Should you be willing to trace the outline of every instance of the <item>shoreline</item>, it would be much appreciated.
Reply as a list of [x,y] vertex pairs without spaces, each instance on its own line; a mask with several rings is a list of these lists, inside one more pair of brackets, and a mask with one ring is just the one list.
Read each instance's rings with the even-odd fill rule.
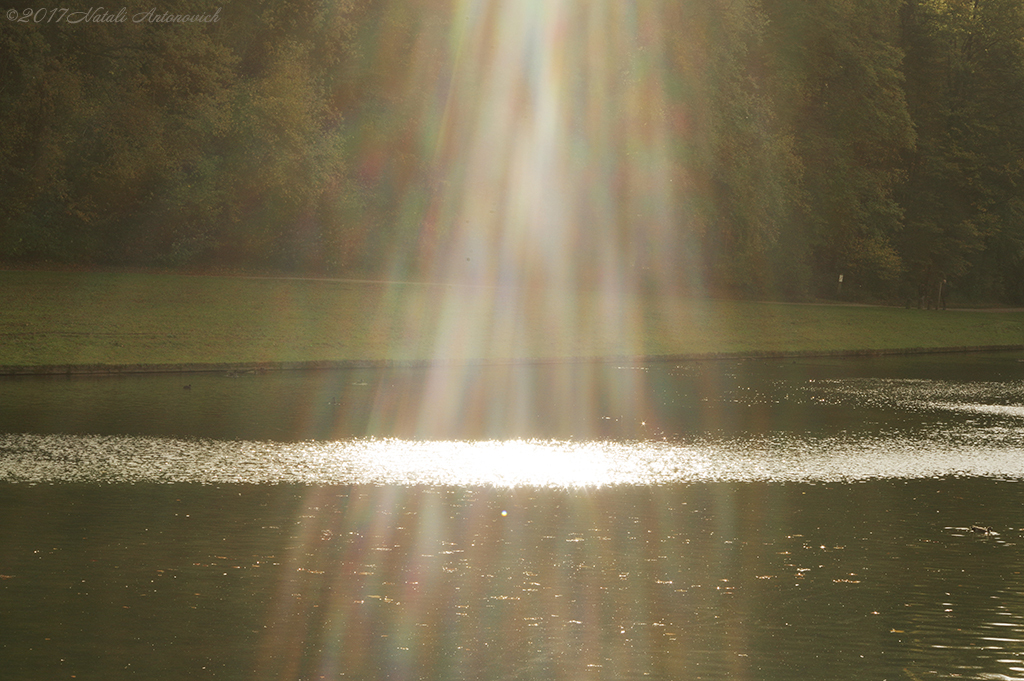
[[22,376],[129,375],[164,373],[233,373],[240,375],[287,371],[401,368],[416,369],[439,367],[576,364],[684,362],[793,359],[804,358],[847,358],[1024,351],[1024,345],[984,345],[979,346],[930,347],[848,350],[761,351],[725,353],[696,353],[655,355],[450,360],[355,360],[330,360],[188,363],[0,365],[0,377]]

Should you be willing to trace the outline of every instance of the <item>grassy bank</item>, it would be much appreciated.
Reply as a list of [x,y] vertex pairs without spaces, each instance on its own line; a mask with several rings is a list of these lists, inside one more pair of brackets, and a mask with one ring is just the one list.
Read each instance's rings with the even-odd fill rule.
[[679,296],[512,289],[476,286],[104,273],[0,272],[0,365],[7,371],[39,366],[187,365],[328,362],[523,360],[631,356],[686,356],[953,348],[1024,345],[1024,311],[928,311],[893,308],[701,300]]

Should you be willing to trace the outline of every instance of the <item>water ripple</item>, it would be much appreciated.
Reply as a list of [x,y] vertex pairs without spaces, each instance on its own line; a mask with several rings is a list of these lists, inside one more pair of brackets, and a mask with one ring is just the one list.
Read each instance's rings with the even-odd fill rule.
[[694,441],[569,441],[547,440],[431,441],[370,438],[292,443],[157,438],[130,436],[0,434],[0,480],[13,482],[198,483],[253,483],[453,485],[572,487],[619,485],[654,485],[697,482],[743,482],[858,481],[874,479],[915,479],[954,476],[1024,479],[1024,458],[1019,455],[1023,437],[1017,429],[994,428],[946,433],[940,430],[911,436],[904,433],[813,438],[787,435]]

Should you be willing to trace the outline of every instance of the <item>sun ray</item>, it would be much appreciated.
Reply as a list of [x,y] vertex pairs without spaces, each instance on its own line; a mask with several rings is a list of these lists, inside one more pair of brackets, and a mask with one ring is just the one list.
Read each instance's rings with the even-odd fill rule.
[[[430,151],[430,192],[418,238],[393,247],[396,277],[412,263],[425,279],[441,284],[434,300],[407,302],[400,348],[438,362],[591,356],[635,356],[644,354],[649,324],[681,324],[670,302],[655,310],[650,300],[671,300],[692,290],[684,285],[694,277],[679,220],[678,168],[674,159],[679,135],[669,107],[666,42],[659,19],[660,4],[617,3],[609,1],[491,2],[460,0],[452,4],[447,34],[431,33],[432,46],[416,50],[441,64],[411,69],[419,77],[430,74],[417,127],[423,148]],[[472,380],[447,372],[424,396],[420,418],[422,422],[453,421],[472,408]],[[601,386],[590,385],[582,396],[569,384],[558,394],[536,395],[528,385],[511,386],[507,406],[513,410],[543,409],[545,403],[600,399]],[[608,339],[596,349],[589,339]]]

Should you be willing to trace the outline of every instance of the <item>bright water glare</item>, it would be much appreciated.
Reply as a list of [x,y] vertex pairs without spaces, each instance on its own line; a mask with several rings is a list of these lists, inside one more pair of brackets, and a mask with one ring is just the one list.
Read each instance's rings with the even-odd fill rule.
[[[1006,354],[882,359],[368,370],[296,374],[4,379],[0,386],[0,677],[102,679],[539,679],[1024,679],[1024,446],[1024,357]],[[445,400],[426,404],[424,396],[448,384]],[[595,400],[570,400],[579,384]]]
[[[249,381],[212,376],[191,378],[186,392],[177,376],[118,383],[109,378],[9,383],[8,433],[0,433],[0,480],[27,482],[145,482],[544,486],[656,485],[721,481],[845,481],[972,476],[1023,479],[1024,395],[1024,365],[1013,357],[944,357],[912,360],[782,363],[660,364],[633,366],[580,365],[567,380],[561,367],[494,367],[477,369],[475,384],[500,386],[496,395],[470,388],[483,413],[474,415],[463,399],[449,409],[429,408],[438,423],[424,428],[421,413],[440,372],[462,372],[454,368],[370,376],[362,374],[253,377]],[[564,381],[612,386],[617,393],[628,378],[628,401],[608,404],[545,404],[541,396]],[[510,383],[538,384],[526,409],[500,390]],[[927,370],[955,374],[945,379],[919,378]],[[20,432],[17,415],[25,418],[35,432]],[[885,367],[903,367],[903,375],[887,377]],[[32,424],[40,412],[49,415],[50,422]],[[93,425],[107,432],[80,432]],[[18,401],[35,402],[17,410]]]
[[525,440],[490,441],[418,441],[387,439],[295,443],[237,442],[106,436],[101,437],[17,434],[0,435],[0,480],[23,482],[296,483],[310,484],[433,485],[578,487],[612,485],[657,485],[694,482],[821,482],[973,476],[1024,479],[1023,434],[1015,427],[1002,425],[965,432],[936,431],[916,439],[903,434],[806,439],[790,436],[741,440],[697,440],[693,442],[585,442]]

